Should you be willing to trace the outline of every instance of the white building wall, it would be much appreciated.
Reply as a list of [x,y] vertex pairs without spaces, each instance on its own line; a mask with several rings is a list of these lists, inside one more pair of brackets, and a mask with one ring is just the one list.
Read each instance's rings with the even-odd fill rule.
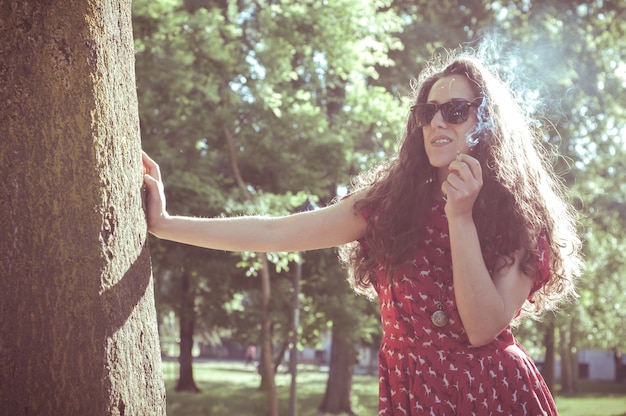
[[[579,367],[585,365],[588,367],[588,373],[586,378],[581,372],[579,375],[580,379],[599,380],[615,380],[616,371],[613,351],[607,350],[582,350],[578,352],[578,359]],[[555,359],[555,375],[556,379],[561,379],[561,363],[560,359]]]
[[615,364],[614,355],[612,351],[600,350],[583,350],[578,353],[578,358],[579,364],[588,364],[589,368],[589,379],[594,380],[614,380],[616,371]]

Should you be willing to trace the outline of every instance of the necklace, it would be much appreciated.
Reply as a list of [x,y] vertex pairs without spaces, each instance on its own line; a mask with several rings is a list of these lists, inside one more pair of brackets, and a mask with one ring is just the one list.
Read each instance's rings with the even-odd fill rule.
[[431,320],[434,325],[440,328],[445,326],[448,322],[448,317],[444,309],[442,289],[443,284],[442,282],[440,287],[440,282],[434,282],[439,288],[440,297],[438,301],[436,299],[435,304],[438,309],[431,314]]
[[438,310],[435,311],[431,316],[431,320],[435,326],[440,327],[440,328],[445,326],[448,322],[448,318],[447,314],[443,311],[443,306],[444,305],[439,302],[438,303]]
[[449,320],[448,316],[444,309],[444,289],[446,286],[444,282],[441,278],[441,268],[437,268],[434,273],[436,277],[434,284],[438,287],[439,293],[439,299],[434,302],[437,309],[431,315],[431,320],[434,325],[440,328],[446,326]]
[[[445,310],[444,303],[445,293],[443,288],[447,289],[445,282],[441,275],[444,270],[440,267],[433,264],[430,266],[433,271],[434,283],[438,288],[439,296],[434,302],[436,309],[431,315],[431,321],[436,327],[441,328],[447,325],[449,321],[449,318]],[[445,250],[441,247],[440,247],[434,249],[440,251],[440,255],[444,256]],[[445,234],[445,231],[439,229],[442,238]],[[443,200],[447,201],[447,196],[443,194]],[[435,231],[427,229],[429,234],[431,234]]]

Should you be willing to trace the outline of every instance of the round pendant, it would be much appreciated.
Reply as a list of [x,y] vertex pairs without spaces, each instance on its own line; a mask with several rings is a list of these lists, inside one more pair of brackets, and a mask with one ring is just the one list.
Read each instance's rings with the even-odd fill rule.
[[431,316],[431,320],[435,326],[440,327],[442,327],[446,325],[448,321],[448,318],[445,312],[441,310],[436,310]]

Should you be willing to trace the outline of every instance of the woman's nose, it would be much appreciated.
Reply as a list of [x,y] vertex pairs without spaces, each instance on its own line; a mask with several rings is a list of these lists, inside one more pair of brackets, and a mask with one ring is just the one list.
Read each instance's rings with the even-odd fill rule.
[[431,126],[444,125],[446,125],[446,123],[443,117],[441,109],[437,109],[437,111],[434,115],[431,121]]

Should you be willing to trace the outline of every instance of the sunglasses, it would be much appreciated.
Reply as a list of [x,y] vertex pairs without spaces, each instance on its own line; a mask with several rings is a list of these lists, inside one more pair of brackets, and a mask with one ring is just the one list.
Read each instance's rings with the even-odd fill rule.
[[471,101],[463,100],[454,100],[440,104],[430,103],[422,103],[413,105],[410,110],[415,122],[419,128],[431,123],[432,120],[438,111],[441,110],[442,116],[445,122],[452,124],[461,124],[468,120],[470,107],[479,107],[482,102],[482,98],[480,97]]

